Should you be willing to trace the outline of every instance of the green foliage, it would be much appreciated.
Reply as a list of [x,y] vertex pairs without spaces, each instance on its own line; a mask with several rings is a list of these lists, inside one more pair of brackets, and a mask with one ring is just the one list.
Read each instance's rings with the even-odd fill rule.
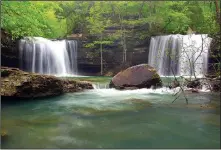
[[[103,35],[105,39],[112,41],[122,38],[122,34],[127,36],[134,32],[139,33],[139,38],[143,39],[149,36],[159,34],[185,34],[189,28],[199,33],[206,33],[213,34],[219,32],[219,26],[216,21],[216,9],[213,2],[201,1],[64,1],[49,1],[45,2],[35,1],[3,1],[1,10],[2,18],[2,27],[11,32],[14,37],[23,36],[41,36],[51,38],[66,36],[66,34],[79,33],[94,35]],[[109,27],[121,27],[117,32],[109,34],[104,34],[105,30]],[[146,30],[136,30],[124,29],[128,27],[132,27],[145,26]]]
[[113,41],[107,41],[101,40],[103,41],[95,41],[92,43],[88,43],[84,46],[87,48],[95,48],[97,44],[98,45],[103,44],[104,45],[105,44],[106,45],[113,44]]
[[54,14],[54,8],[58,9],[59,5],[55,2],[47,2],[15,1],[3,1],[2,4],[1,15],[2,13],[2,20],[1,18],[2,27],[11,33],[13,37],[26,36],[41,36],[49,38],[54,38],[58,37],[63,36],[66,31],[64,24],[65,24],[65,20],[58,20]]
[[[142,40],[148,36],[159,34],[185,34],[189,28],[197,32],[204,33],[213,33],[218,32],[218,26],[215,19],[215,7],[213,3],[209,2],[201,2],[193,1],[195,2],[183,1],[118,1],[109,1],[79,2],[74,2],[60,3],[64,13],[57,13],[68,20],[69,20],[70,33],[80,27],[82,32],[83,33],[96,34],[100,34],[104,32],[106,27],[115,26],[133,27],[140,26],[146,26],[149,28],[145,31],[136,31],[139,35]],[[113,36],[112,40],[119,38],[126,32],[127,35],[134,31],[132,30],[127,31],[120,29],[116,33],[107,36]]]

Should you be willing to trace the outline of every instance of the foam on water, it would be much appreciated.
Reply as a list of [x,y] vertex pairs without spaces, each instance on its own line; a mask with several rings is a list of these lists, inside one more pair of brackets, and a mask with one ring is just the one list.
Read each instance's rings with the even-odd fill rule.
[[171,101],[169,97],[173,98],[172,97],[172,95],[179,91],[179,88],[171,89],[164,87],[163,88],[153,89],[145,89],[125,90],[119,90],[111,88],[107,89],[97,89],[87,90],[83,92],[75,93],[74,95],[70,93],[69,96],[68,100],[64,101],[59,101],[58,103],[66,106],[77,105],[91,107],[99,109],[106,109],[107,107],[113,109],[123,109],[121,108],[125,106],[123,105],[116,105],[116,103],[120,103],[128,101],[128,100],[137,99],[145,101],[149,101],[152,103],[166,102],[166,103]]
[[135,95],[152,94],[173,94],[173,93],[178,91],[179,89],[180,88],[170,89],[166,87],[162,87],[164,88],[152,89],[153,88],[148,89],[144,88],[142,89],[126,90],[118,90],[113,88],[109,89],[95,89],[92,91],[90,92],[93,92],[101,96],[117,96],[122,95],[120,96],[129,95]]

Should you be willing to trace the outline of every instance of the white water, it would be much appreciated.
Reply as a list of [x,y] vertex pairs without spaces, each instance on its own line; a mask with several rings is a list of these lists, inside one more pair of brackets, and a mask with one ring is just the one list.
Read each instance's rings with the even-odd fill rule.
[[179,91],[179,86],[178,88],[170,89],[166,87],[159,88],[155,89],[149,88],[150,89],[144,88],[140,89],[128,90],[118,90],[114,88],[109,88],[107,83],[97,83],[92,85],[94,89],[92,90],[87,91],[90,92],[100,96],[109,97],[113,97],[111,98],[122,96],[122,97],[127,96],[133,96],[134,98],[138,96],[138,97],[143,95],[146,96],[149,94],[173,94]]
[[[144,89],[126,90],[118,90],[113,88],[105,89],[106,88],[88,90],[82,91],[84,92],[70,93],[69,93],[65,95],[69,98],[64,101],[59,101],[55,102],[60,104],[58,105],[64,105],[68,107],[74,111],[74,109],[70,106],[75,105],[82,107],[85,107],[94,108],[98,110],[104,110],[108,109],[115,110],[123,110],[128,108],[128,104],[132,103],[133,100],[138,101],[149,102],[153,104],[171,104],[171,102],[178,96],[174,96],[180,89],[179,87],[172,89],[170,89],[166,87],[161,87],[163,88],[153,89],[148,89],[142,88]],[[193,102],[191,97],[187,97],[192,100],[188,102],[191,103],[208,102],[208,99],[204,98],[197,93],[199,97],[195,97],[195,99]],[[182,94],[181,93],[180,97],[181,98],[175,102],[185,104],[186,102]],[[204,91],[203,89],[198,92],[202,93],[208,92],[210,91]],[[90,114],[90,112],[89,112],[85,112],[83,113]],[[185,90],[189,90],[186,87]],[[78,111],[77,108],[76,111]]]
[[96,84],[92,84],[93,88],[96,89],[109,89],[109,84],[107,83],[94,83]]
[[199,77],[202,76],[207,73],[208,55],[209,47],[212,39],[205,34],[200,34],[198,35],[194,34],[186,35],[182,35],[176,34],[178,35],[172,35],[160,36],[152,37],[151,40],[149,53],[148,60],[148,64],[152,66],[157,69],[160,76],[174,76],[172,75],[181,76],[179,75],[186,76],[193,76],[194,74]]
[[21,40],[20,39],[19,49],[20,55],[19,53],[20,59],[20,69],[30,72],[40,73],[41,74],[51,74],[55,75],[64,76],[76,75],[77,73],[77,42],[72,40],[71,41],[63,40],[57,41],[53,41],[40,37],[36,37],[30,38],[28,37]]
[[[179,89],[179,88],[174,89],[170,89],[165,87],[157,89],[146,89],[126,90],[118,90],[113,88],[105,89],[104,88],[100,89],[85,90],[84,92],[79,92],[74,95],[70,93],[71,94],[65,94],[71,97],[68,100],[64,101],[58,101],[59,104],[67,106],[67,105],[70,106],[74,104],[79,106],[83,106],[92,107],[101,110],[109,108],[115,110],[119,110],[127,108],[127,106],[118,104],[123,102],[130,103],[129,101],[132,99],[137,99],[151,102],[152,103],[171,103],[172,99],[173,99],[172,94],[176,93]],[[75,98],[81,100],[74,101]],[[160,97],[165,96],[162,98]]]

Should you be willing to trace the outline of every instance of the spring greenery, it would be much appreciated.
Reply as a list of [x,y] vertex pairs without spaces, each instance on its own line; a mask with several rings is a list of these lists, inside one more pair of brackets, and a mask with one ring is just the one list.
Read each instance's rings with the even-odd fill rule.
[[26,36],[41,36],[49,38],[53,38],[62,36],[65,34],[66,30],[66,23],[65,19],[57,19],[55,13],[55,9],[59,9],[59,3],[53,2],[47,2],[27,1],[3,1],[1,4],[2,7],[1,12],[1,21],[2,27],[13,35],[13,37]]
[[2,20],[1,18],[2,27],[12,34],[13,37],[26,36],[42,36],[48,38],[54,38],[63,37],[68,34],[75,33],[93,34],[100,35],[109,27],[119,27],[120,30],[114,34],[108,35],[109,39],[105,39],[107,42],[117,38],[123,38],[123,35],[127,36],[134,30],[128,30],[128,28],[138,27],[140,38],[144,38],[150,35],[175,33],[185,34],[189,28],[198,33],[206,33],[210,34],[217,33],[219,28],[216,19],[216,7],[213,2],[203,1],[123,1],[65,1],[67,2],[59,1],[1,1],[2,10],[1,8]]

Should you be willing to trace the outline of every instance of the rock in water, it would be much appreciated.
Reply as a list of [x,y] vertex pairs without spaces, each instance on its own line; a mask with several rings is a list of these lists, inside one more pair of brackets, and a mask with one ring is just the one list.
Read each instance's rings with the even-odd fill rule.
[[38,97],[53,96],[54,96],[69,92],[75,92],[79,91],[79,86],[82,90],[85,89],[91,89],[93,88],[91,83],[84,82],[64,79],[61,79],[57,77],[50,75],[43,75],[34,73],[30,73],[22,71],[16,68],[2,67],[1,68],[1,96],[8,97],[32,98]]
[[130,67],[125,70],[120,72],[112,78],[112,79],[109,85],[110,88],[123,89],[128,89],[132,87],[135,88],[139,89],[140,88],[151,88],[152,86],[156,88],[156,87],[160,87],[162,86],[162,82],[159,75],[158,75],[156,70],[152,67],[147,64],[141,64],[139,65],[138,65]]
[[187,81],[187,87],[190,88],[200,88],[201,84],[199,79],[198,79],[191,81]]
[[180,83],[176,80],[175,80],[173,81],[172,82],[170,86],[169,84],[169,88],[172,89],[180,86]]

